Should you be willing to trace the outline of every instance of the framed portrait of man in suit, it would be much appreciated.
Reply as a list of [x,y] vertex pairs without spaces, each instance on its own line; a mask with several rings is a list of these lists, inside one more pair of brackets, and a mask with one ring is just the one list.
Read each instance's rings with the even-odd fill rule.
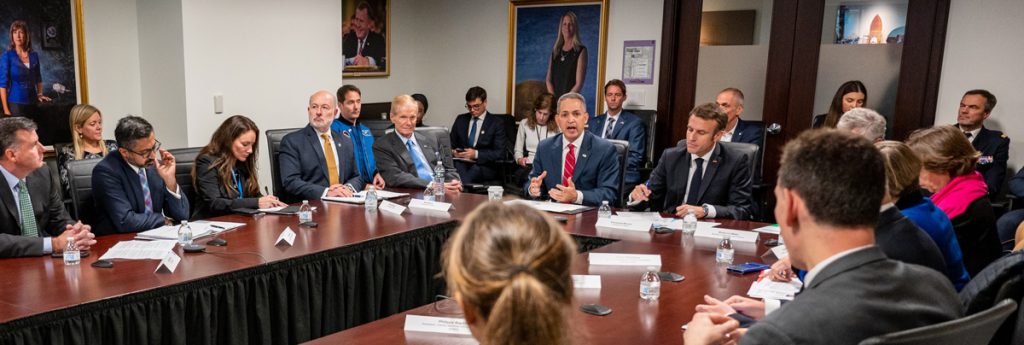
[[86,79],[86,64],[83,41],[84,37],[82,26],[82,0],[6,0],[0,2],[0,66],[0,87],[5,88],[1,111],[7,114],[28,117],[37,123],[40,140],[45,146],[68,141],[71,135],[68,119],[70,110],[75,104],[88,102]]
[[362,77],[374,77],[389,76],[390,69],[390,0],[342,0],[342,23],[341,27],[343,58],[343,78]]
[[556,99],[565,93],[574,92],[582,94],[588,100],[586,105],[589,115],[602,113],[602,84],[604,79],[608,8],[608,0],[512,0],[510,4],[507,112],[519,119],[532,110],[534,99],[543,92],[551,92]]

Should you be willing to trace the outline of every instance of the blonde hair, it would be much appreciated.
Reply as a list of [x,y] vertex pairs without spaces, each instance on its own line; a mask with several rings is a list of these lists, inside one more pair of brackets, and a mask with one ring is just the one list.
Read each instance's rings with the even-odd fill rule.
[[920,159],[925,170],[938,173],[947,173],[951,178],[965,175],[975,171],[977,160],[980,155],[971,144],[960,130],[951,126],[937,126],[912,132],[906,144],[915,152]]
[[[95,107],[88,104],[77,104],[71,109],[69,119],[72,132],[72,140],[74,151],[75,160],[79,160],[83,159],[84,153],[82,146],[82,140],[81,135],[74,132],[78,128],[83,127],[90,117],[95,113],[102,113]],[[102,151],[102,155],[106,156],[108,152],[107,146],[103,143],[101,138],[100,146]]]
[[465,309],[474,311],[484,324],[478,340],[483,344],[569,344],[567,317],[571,309],[573,288],[570,270],[576,251],[575,243],[554,220],[543,213],[528,207],[509,206],[499,202],[489,202],[473,211],[455,233],[445,248],[443,259],[444,273],[449,290],[462,304]]
[[919,186],[919,176],[922,165],[921,161],[907,145],[898,141],[881,141],[874,144],[879,150],[885,165],[887,194],[891,197],[898,199],[904,191],[912,190]]
[[579,39],[579,34],[578,19],[575,13],[571,11],[568,11],[559,17],[559,20],[557,37],[552,50],[552,58],[558,55],[566,39],[562,34],[561,24],[564,18],[568,17],[573,25],[573,37],[571,37],[572,49],[573,51],[577,51],[581,49],[582,45],[581,41]]

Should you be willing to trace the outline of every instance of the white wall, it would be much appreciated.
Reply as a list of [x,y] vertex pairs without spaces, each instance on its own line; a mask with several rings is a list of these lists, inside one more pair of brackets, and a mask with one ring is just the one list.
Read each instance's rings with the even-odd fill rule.
[[[182,14],[181,2],[176,1],[154,0],[138,0],[139,59],[140,63],[142,113],[137,115],[143,116],[153,125],[156,136],[166,148],[188,147],[188,135],[186,109],[185,63],[183,59]],[[108,124],[113,128],[116,122],[108,120]]]
[[724,88],[735,87],[744,92],[744,111],[740,117],[745,120],[761,120],[763,116],[764,93],[765,89],[771,18],[773,1],[769,0],[731,0],[727,1],[705,1],[702,11],[756,10],[754,30],[755,39],[753,45],[733,46],[701,46],[699,53],[697,81],[695,96],[696,105],[715,101],[718,93]]
[[610,1],[607,46],[605,80],[599,84],[603,85],[608,80],[622,78],[623,42],[629,40],[656,40],[655,57],[654,81],[652,85],[633,84],[627,85],[628,97],[626,108],[637,109],[656,109],[660,74],[661,52],[662,42],[661,37],[663,17],[663,0],[637,0],[633,1]]
[[99,108],[105,116],[104,137],[112,139],[116,120],[127,114],[140,114],[142,110],[139,50],[139,40],[135,0],[109,0],[105,1],[87,1],[83,6],[85,41],[85,47],[88,78],[89,102]]
[[984,1],[952,1],[950,11],[936,114],[936,124],[955,124],[959,102],[964,92],[976,88],[987,89],[997,96],[998,103],[986,123],[986,127],[1002,130],[1011,138],[1010,157],[1010,166],[1014,172],[1024,164],[1024,121],[1020,121],[1021,111],[1024,107],[1024,98],[1021,93],[1021,80],[1024,75],[1024,67],[1019,60],[1024,54],[1024,40],[1020,40],[1020,33],[1024,31],[1024,22],[1018,19],[1024,17],[1024,2],[1017,0],[988,0]]

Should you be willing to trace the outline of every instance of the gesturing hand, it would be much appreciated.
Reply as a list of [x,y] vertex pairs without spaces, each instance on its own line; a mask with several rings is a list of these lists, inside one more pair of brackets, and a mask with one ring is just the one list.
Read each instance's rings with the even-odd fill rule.
[[543,179],[547,176],[547,172],[543,171],[540,175],[533,178],[531,178],[529,189],[529,194],[534,197],[540,197],[540,188],[543,182]]
[[157,154],[160,156],[160,160],[157,160],[156,165],[157,171],[159,175],[163,180],[167,188],[172,191],[177,189],[176,179],[175,175],[176,171],[176,161],[174,156],[165,149],[160,149]]
[[644,184],[638,184],[630,194],[630,200],[635,202],[646,201],[650,197],[651,193],[650,189]]
[[566,181],[566,185],[557,184],[555,188],[548,192],[551,198],[559,202],[568,203],[574,203],[577,197],[577,191],[574,183],[570,177]]

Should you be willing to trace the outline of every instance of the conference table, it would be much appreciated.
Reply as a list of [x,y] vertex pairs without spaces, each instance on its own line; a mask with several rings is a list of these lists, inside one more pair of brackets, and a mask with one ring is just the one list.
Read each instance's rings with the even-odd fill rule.
[[[174,272],[156,271],[159,260],[115,260],[113,268],[92,268],[91,264],[119,241],[134,240],[135,233],[102,236],[79,266],[65,266],[61,259],[45,257],[0,259],[0,344],[292,344],[312,341],[316,343],[431,343],[472,342],[472,338],[403,331],[404,315],[438,315],[433,303],[437,295],[445,294],[443,279],[438,276],[443,246],[462,218],[488,199],[483,195],[463,193],[445,195],[453,207],[448,213],[408,209],[401,215],[380,211],[369,213],[360,205],[314,201],[316,228],[301,227],[295,215],[226,215],[211,220],[244,223],[242,227],[219,234],[229,245],[222,247],[208,246],[205,253],[185,253],[177,246],[173,251],[182,258]],[[602,317],[574,313],[574,332],[590,343],[681,341],[680,326],[688,321],[704,293],[721,298],[745,293],[756,276],[731,274],[713,260],[717,241],[706,242],[678,231],[670,233],[608,231],[596,228],[597,213],[593,210],[566,217],[565,229],[575,238],[581,252],[574,265],[574,274],[601,274],[602,289],[576,291],[576,303],[598,303],[612,307],[612,314]],[[662,284],[660,301],[646,302],[639,299],[639,278],[643,267],[587,266],[587,252],[661,254],[663,270],[686,275],[684,282]],[[766,235],[756,245],[737,245],[735,262],[758,261]],[[750,229],[765,225],[751,222],[720,220],[722,228]],[[293,245],[274,243],[286,227],[297,232]],[[403,205],[422,194],[416,190],[394,190],[411,194],[391,201]],[[209,237],[195,241],[204,244]]]

